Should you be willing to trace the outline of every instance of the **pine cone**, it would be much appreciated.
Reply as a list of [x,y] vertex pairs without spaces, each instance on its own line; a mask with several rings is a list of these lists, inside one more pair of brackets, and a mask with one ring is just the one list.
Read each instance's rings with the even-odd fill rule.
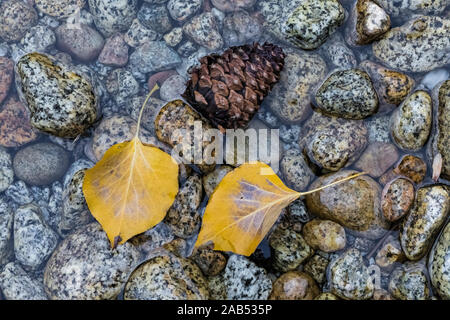
[[228,48],[222,55],[214,54],[200,58],[201,65],[191,70],[191,78],[187,84],[187,88],[183,96],[195,109],[220,129],[230,129],[245,128],[259,108],[264,98],[278,81],[283,68],[285,55],[280,47],[267,43],[263,45],[256,43],[252,45],[246,45]]

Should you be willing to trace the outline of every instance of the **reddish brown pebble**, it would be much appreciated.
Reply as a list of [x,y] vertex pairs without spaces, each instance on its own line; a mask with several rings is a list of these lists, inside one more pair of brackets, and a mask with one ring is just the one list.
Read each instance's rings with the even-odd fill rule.
[[427,168],[425,162],[421,159],[415,156],[411,155],[405,155],[395,167],[393,171],[395,173],[409,178],[416,183],[420,183],[424,178],[426,174]]
[[368,173],[371,176],[375,178],[380,177],[387,170],[393,165],[394,165],[399,158],[399,154],[396,147],[393,144],[380,142],[374,142],[373,144],[369,145],[359,159],[355,164],[355,168]]
[[14,63],[13,61],[9,59],[4,57],[0,57],[0,105],[6,97],[8,93],[13,79]]
[[121,67],[126,65],[128,61],[128,46],[124,40],[123,35],[119,34],[107,39],[106,43],[99,56],[98,61],[104,65]]
[[280,276],[274,283],[272,292],[269,298],[271,300],[312,300],[321,293],[316,283],[310,276],[305,273],[296,271],[290,271]]
[[0,113],[0,146],[9,147],[17,147],[33,141],[37,138],[37,133],[31,126],[28,112],[26,108],[16,97],[12,97],[4,103],[3,109]]
[[399,178],[392,181],[385,186],[382,193],[382,197],[381,204],[384,216],[388,220],[392,222],[396,221],[400,219],[408,213],[414,200],[414,186],[412,182],[407,179],[403,178]]

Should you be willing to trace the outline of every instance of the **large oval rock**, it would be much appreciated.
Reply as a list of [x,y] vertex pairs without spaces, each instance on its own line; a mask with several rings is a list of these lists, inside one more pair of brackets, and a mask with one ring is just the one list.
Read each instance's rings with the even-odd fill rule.
[[441,298],[445,299],[450,300],[450,223],[447,223],[441,234],[433,247],[429,257],[428,264],[428,268],[431,280],[433,286],[436,290]]
[[124,300],[204,300],[208,299],[209,295],[207,283],[200,269],[192,261],[172,255],[163,255],[151,259],[140,266],[132,273],[125,287],[124,296]]
[[274,283],[273,286],[273,290],[270,296],[269,300],[312,300],[321,292],[315,281],[307,274],[302,272],[294,271],[290,271],[280,276]]
[[[312,194],[306,195],[306,204],[309,211],[323,219],[328,219],[334,221],[351,230],[364,233],[367,238],[376,239],[382,236],[389,227],[389,223],[383,217],[380,206],[381,187],[374,180],[367,176],[361,176],[356,178]],[[312,189],[331,183],[356,173],[356,171],[349,170],[345,170],[337,173],[323,176],[317,179],[309,188]]]
[[320,109],[326,113],[335,116],[350,119],[363,119],[375,113],[378,108],[378,96],[367,73],[358,69],[349,69],[335,72],[328,77],[318,90],[316,94],[316,101]]
[[392,29],[385,34],[381,40],[373,44],[373,52],[376,57],[389,67],[408,72],[425,72],[445,65],[450,62],[450,56],[447,51],[450,46],[450,19],[433,16],[419,16],[409,21],[402,26]]
[[0,287],[6,299],[11,300],[47,300],[47,299],[41,279],[36,279],[29,274],[16,262],[11,262],[4,267],[0,273]]
[[107,37],[111,36],[115,33],[127,30],[130,25],[137,14],[137,10],[138,0],[89,0],[89,7],[94,19],[95,24],[99,31],[103,33],[103,35]]
[[210,50],[216,50],[221,49],[224,43],[223,39],[219,31],[218,23],[216,18],[213,14],[209,12],[205,12],[193,18],[187,23],[183,26],[183,30],[185,34],[191,38],[198,44],[205,47]]
[[417,190],[416,197],[412,209],[404,221],[400,237],[402,247],[408,259],[413,260],[419,260],[428,252],[438,231],[444,223],[450,209],[450,191],[448,187],[444,185],[434,185],[423,187]]
[[138,262],[139,256],[138,250],[128,242],[112,250],[106,234],[98,223],[92,223],[74,232],[64,240],[55,251],[47,263],[44,274],[45,291],[50,298],[56,300],[93,300],[114,299],[121,291],[128,277]]
[[305,224],[302,230],[302,233],[307,243],[314,249],[318,249],[325,252],[332,252],[340,250],[346,247],[346,237],[344,228],[338,224],[329,220],[325,220],[315,219]]
[[69,165],[69,155],[65,150],[57,145],[50,143],[39,143],[25,147],[18,152],[17,152],[14,158],[13,163],[14,169],[17,177],[29,184],[34,185],[47,185],[57,180],[63,176]]
[[74,138],[83,133],[97,119],[97,103],[92,84],[83,76],[78,73],[71,70],[66,66],[50,57],[39,53],[33,53],[23,56],[16,65],[16,70],[18,85],[22,92],[24,98],[31,113],[31,122],[34,127],[45,132],[58,136],[68,138]]
[[0,38],[2,38],[6,41],[14,42],[20,40],[24,36],[28,29],[29,29],[37,23],[38,19],[37,13],[32,6],[22,1],[14,0],[10,0],[1,2],[0,11]]
[[432,101],[430,96],[427,92],[419,90],[415,92],[407,98],[391,116],[391,134],[394,142],[402,149],[413,151],[417,151],[423,147],[427,141],[431,130],[432,118]]

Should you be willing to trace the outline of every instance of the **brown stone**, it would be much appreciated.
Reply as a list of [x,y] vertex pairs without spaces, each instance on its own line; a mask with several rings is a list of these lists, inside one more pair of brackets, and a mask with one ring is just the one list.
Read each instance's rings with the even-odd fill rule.
[[344,228],[337,223],[329,220],[325,220],[315,219],[305,224],[303,228],[303,236],[305,240],[312,248],[320,250],[326,252],[334,252],[340,250],[344,248],[346,244],[346,237]]
[[14,71],[14,63],[13,61],[9,59],[4,57],[0,57],[0,105],[7,96],[13,79]]
[[199,267],[202,271],[204,275],[209,276],[215,276],[219,274],[226,266],[227,260],[221,252],[212,250],[214,246],[211,242],[201,247],[195,248],[191,257],[190,257]]
[[102,50],[99,56],[98,61],[103,64],[110,66],[114,66],[121,67],[126,65],[128,61],[128,46],[124,40],[123,35],[119,34],[107,39],[105,45]]
[[320,290],[314,280],[308,275],[302,272],[294,271],[290,271],[280,276],[274,283],[272,292],[269,298],[271,300],[311,300],[320,294]]
[[384,188],[382,194],[381,204],[384,216],[388,220],[392,222],[396,221],[400,219],[406,215],[409,211],[411,207],[414,200],[414,194],[415,192],[413,183],[409,180],[404,178],[398,178],[388,183]]
[[422,159],[412,155],[405,155],[395,167],[393,171],[395,173],[407,177],[416,183],[422,182],[425,177],[427,170],[426,163]]
[[399,157],[399,154],[396,147],[393,144],[380,142],[374,142],[368,146],[357,162],[355,164],[355,168],[368,173],[371,176],[375,178],[379,177],[397,161]]

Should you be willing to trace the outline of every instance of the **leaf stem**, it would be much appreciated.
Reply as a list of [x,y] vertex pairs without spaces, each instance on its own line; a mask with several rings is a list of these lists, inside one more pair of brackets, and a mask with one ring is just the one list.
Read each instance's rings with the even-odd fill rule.
[[299,192],[299,196],[302,196],[314,193],[330,187],[341,183],[355,178],[359,176],[364,175],[367,173],[365,172],[360,172],[362,173],[358,173],[345,178],[334,182],[330,184],[317,188],[309,191],[303,192]]
[[136,134],[135,137],[138,137],[140,129],[141,122],[143,114],[145,107],[153,93],[159,89],[159,88],[158,84],[155,84],[155,85],[149,93],[146,98],[141,108],[137,124]]

